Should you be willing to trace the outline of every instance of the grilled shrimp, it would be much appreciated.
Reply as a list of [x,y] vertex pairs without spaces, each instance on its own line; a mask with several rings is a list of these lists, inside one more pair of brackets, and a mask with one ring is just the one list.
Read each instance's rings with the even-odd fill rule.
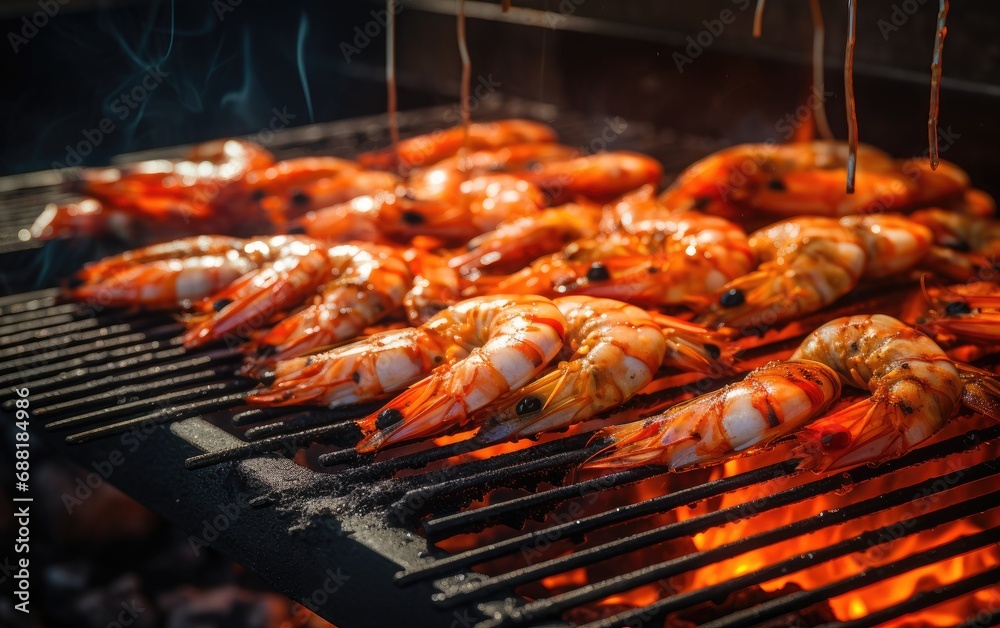
[[749,242],[761,264],[752,272],[734,280],[720,289],[720,296],[695,320],[709,326],[728,325],[750,331],[779,322],[788,321],[823,308],[851,291],[863,277],[882,277],[912,268],[924,258],[930,246],[930,233],[920,225],[899,215],[885,214],[868,216],[847,216],[839,220],[820,217],[801,217],[780,222],[751,234]]
[[968,184],[968,176],[954,165],[942,162],[943,167],[934,172],[916,162],[897,162],[885,153],[865,144],[858,147],[856,186],[853,194],[847,194],[844,187],[848,150],[845,142],[815,141],[782,145],[766,144],[744,144],[719,151],[688,167],[664,193],[662,199],[669,207],[694,207],[735,220],[760,213],[775,215],[806,215],[834,217],[925,206],[961,195]]
[[410,325],[421,325],[443,310],[462,300],[461,294],[464,285],[456,271],[448,265],[448,261],[444,258],[425,251],[412,248],[404,252],[404,257],[408,262],[413,278],[409,289],[403,299],[403,303]]
[[286,185],[265,195],[258,194],[261,198],[260,203],[276,225],[283,226],[287,222],[300,218],[311,211],[316,211],[342,203],[358,197],[375,195],[381,193],[393,193],[400,189],[403,184],[402,179],[386,171],[349,170],[338,174],[323,177],[296,185]]
[[322,347],[353,338],[368,327],[399,308],[412,284],[413,276],[401,249],[369,244],[347,244],[332,247],[328,251],[332,280],[327,282],[318,301],[284,319],[269,331],[260,341],[261,355],[270,360],[282,360],[310,353]]
[[817,329],[804,340],[791,359],[817,360],[834,370],[844,384],[870,391],[871,396],[816,421],[799,434],[799,452],[805,455],[803,466],[814,469],[837,470],[900,455],[939,431],[956,413],[962,404],[996,418],[1000,387],[988,372],[952,361],[933,340],[892,317],[881,315],[863,315],[835,319]]
[[509,175],[487,175],[463,181],[454,180],[439,190],[423,190],[424,196],[403,195],[386,192],[355,198],[348,202],[307,214],[299,223],[305,232],[311,236],[331,241],[388,239],[398,241],[407,241],[418,235],[430,236],[454,243],[461,243],[495,228],[501,221],[537,213],[545,201],[541,192],[530,183]]
[[536,185],[546,194],[550,204],[565,203],[582,197],[600,202],[606,202],[645,185],[657,186],[664,175],[662,165],[652,157],[630,152],[611,152],[577,157],[569,160],[543,162],[520,175]]
[[750,271],[754,262],[745,234],[739,227],[724,219],[691,211],[672,212],[659,222],[660,230],[628,234],[621,231],[572,243],[561,252],[540,258],[527,267],[500,282],[495,291],[558,295],[574,293],[611,298],[642,305],[671,305],[684,304],[702,308],[711,296],[726,283]]
[[468,251],[450,258],[449,264],[463,275],[475,277],[483,273],[495,273],[514,272],[541,256],[557,252],[573,241],[597,236],[601,215],[601,208],[595,205],[571,203],[559,207],[551,208],[529,216],[522,216],[501,222],[495,229],[470,240],[467,245]]
[[554,302],[567,320],[565,343],[560,354],[561,362],[541,377],[522,387],[517,388],[481,409],[473,418],[473,423],[484,422],[476,438],[484,442],[522,438],[541,432],[565,427],[592,417],[604,410],[621,404],[650,382],[663,360],[666,344],[659,326],[645,310],[618,301],[581,296],[559,297]]
[[193,317],[184,338],[185,345],[189,347],[198,346],[232,333],[241,337],[266,324],[276,315],[296,306],[310,296],[328,276],[330,263],[326,247],[316,240],[299,236],[279,236],[268,240],[266,246],[274,248],[270,261],[247,273],[221,291],[213,295],[210,302],[201,304],[202,315]]
[[442,366],[381,409],[361,420],[362,427],[368,434],[356,447],[360,453],[372,452],[394,443],[440,435],[467,424],[471,414],[511,390],[523,386],[551,361],[562,347],[566,321],[559,309],[548,299],[535,296],[494,296],[469,299],[441,312],[424,326],[438,331],[450,330],[450,341],[469,354],[460,361]]
[[922,308],[929,307],[928,316],[918,316],[918,328],[934,338],[944,336],[954,340],[962,340],[983,345],[997,343],[1000,339],[1000,285],[994,282],[971,282],[969,283],[930,289],[924,286]]
[[933,208],[918,211],[910,215],[912,219],[930,229],[934,237],[934,244],[925,264],[928,269],[957,280],[968,281],[977,278],[985,278],[984,274],[992,276],[1000,265],[1000,219],[974,216]]
[[510,119],[493,122],[470,124],[467,135],[462,125],[399,141],[394,152],[392,147],[364,153],[358,156],[358,161],[366,167],[388,170],[398,166],[400,172],[407,173],[413,169],[426,167],[457,154],[463,147],[471,151],[494,150],[510,145],[526,143],[546,143],[555,141],[557,135],[549,126],[528,120]]
[[466,177],[470,178],[487,174],[504,173],[521,175],[537,168],[543,163],[573,159],[579,156],[579,151],[571,147],[555,143],[522,143],[503,147],[496,150],[481,150],[472,152],[465,156],[458,155],[441,160],[430,167],[413,172],[408,179],[408,183],[417,189],[432,185],[433,181],[450,176],[456,172],[464,172]]
[[195,302],[215,294],[242,276],[277,258],[286,238],[241,239],[224,236],[195,236],[124,252],[87,265],[77,273],[76,279],[84,283],[69,292],[73,299],[93,301],[109,306],[126,306],[137,305],[149,309],[170,308]]
[[795,430],[826,411],[839,398],[841,387],[836,371],[814,360],[794,360],[770,363],[749,373],[743,380],[675,406],[660,414],[635,422],[604,428],[595,435],[595,440],[611,439],[612,443],[585,463],[585,467],[613,469],[631,468],[647,465],[667,466],[672,470],[724,460],[731,455],[772,441]]
[[[535,297],[491,297],[466,300],[439,313],[421,326],[380,332],[359,341],[320,354],[281,361],[275,366],[271,383],[246,399],[251,403],[266,405],[314,404],[332,407],[371,400],[396,392],[429,376],[436,367],[443,369],[430,381],[438,381],[449,373],[448,369],[478,349],[481,362],[483,354],[510,361],[497,364],[510,373],[524,366],[523,360],[540,351],[554,355],[560,347],[564,320],[556,307],[546,300]],[[383,416],[375,415],[362,421],[365,430],[389,428],[401,415],[394,409],[387,408]],[[533,321],[533,314],[546,309],[558,319]],[[552,333],[558,337],[555,348],[549,346]],[[467,374],[471,364],[458,373]]]

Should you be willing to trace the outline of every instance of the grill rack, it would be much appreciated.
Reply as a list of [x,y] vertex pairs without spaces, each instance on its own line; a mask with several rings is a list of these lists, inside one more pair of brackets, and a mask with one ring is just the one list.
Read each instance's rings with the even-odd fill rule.
[[[67,307],[53,290],[0,301],[1,352],[8,357],[0,377],[4,390],[31,382],[34,421],[44,421],[51,431],[86,428],[66,440],[87,446],[144,426],[172,423],[179,435],[219,413],[248,430],[241,441],[229,436],[223,445],[186,459],[188,467],[210,473],[231,466],[276,461],[271,451],[291,452],[318,444],[326,450],[316,458],[325,473],[310,473],[309,488],[286,499],[275,486],[255,496],[254,507],[289,506],[304,495],[345,498],[404,535],[420,529],[434,543],[467,532],[504,525],[518,525],[571,500],[631,485],[665,473],[657,469],[631,470],[564,484],[566,472],[601,447],[584,434],[562,437],[489,458],[402,477],[393,477],[473,450],[466,441],[374,461],[349,449],[360,435],[350,419],[366,412],[289,409],[241,409],[240,402],[252,383],[237,376],[239,353],[218,345],[194,352],[178,351],[177,324],[168,317],[107,312],[66,322]],[[524,625],[557,620],[565,611],[796,536],[910,502],[914,495],[929,495],[1000,474],[1000,458],[963,468],[961,480],[945,485],[938,476],[907,483],[891,492],[714,548],[682,556],[535,601],[508,598],[518,586],[737,520],[912,468],[921,463],[1000,442],[1000,426],[990,426],[936,443],[876,467],[861,466],[842,475],[825,476],[743,504],[655,527],[491,576],[470,573],[468,569],[536,545],[540,538],[579,539],[589,533],[707,500],[770,480],[797,475],[796,460],[787,460],[643,501],[528,531],[446,556],[428,543],[423,555],[405,562],[392,579],[401,591],[431,588],[424,602],[445,611],[479,613],[477,628]],[[663,616],[876,544],[887,532],[887,526],[710,587],[671,595],[651,605],[587,624],[587,628],[651,624]],[[713,626],[751,625],[934,561],[1000,542],[1000,529],[993,528],[917,553],[901,561],[818,589],[784,596],[709,624]],[[994,568],[872,614],[881,621],[978,590],[996,583]],[[907,536],[997,507],[1000,490],[914,517]],[[464,507],[496,488],[521,488],[530,493],[468,510]],[[362,499],[353,494],[358,486],[367,486]],[[51,346],[58,338],[64,358]],[[41,339],[22,344],[29,334]]]
[[[860,517],[913,495],[917,487],[933,487],[934,477],[850,506],[821,521],[814,517],[712,549],[683,556],[530,602],[517,595],[516,587],[634,550],[842,489],[844,477],[824,477],[736,508],[653,528],[489,576],[468,570],[513,554],[549,536],[580,545],[588,535],[798,473],[792,459],[635,503],[540,527],[534,521],[589,496],[614,492],[664,474],[656,469],[629,470],[582,481],[566,481],[567,472],[600,447],[585,434],[560,437],[486,459],[441,466],[476,450],[466,442],[376,459],[356,455],[351,448],[360,436],[351,419],[372,409],[245,408],[240,403],[253,382],[237,375],[241,357],[236,349],[216,344],[194,352],[184,351],[177,336],[183,326],[169,316],[81,308],[60,302],[56,290],[0,298],[0,386],[30,385],[34,421],[47,423],[49,437],[70,429],[66,453],[86,464],[106,457],[126,436],[142,432],[155,447],[150,460],[128,461],[113,481],[192,534],[234,491],[251,493],[246,521],[212,544],[260,573],[294,599],[308,599],[330,564],[343,565],[355,576],[343,593],[385,611],[385,618],[423,625],[445,625],[469,616],[478,628],[514,625],[551,625],[568,609],[733,555],[842,517]],[[718,620],[715,625],[749,625],[894,575],[893,569],[906,569],[1000,541],[1000,530],[995,528],[911,555],[908,559],[816,590],[787,595]],[[803,569],[857,550],[860,540],[849,539],[808,555],[789,557],[766,569],[703,589],[671,595],[651,605],[587,623],[594,626],[660,625],[663,617],[765,580],[763,576]],[[332,135],[347,146],[381,142],[382,118],[289,130],[280,134],[280,157],[316,152],[339,153],[316,139]],[[918,463],[987,445],[997,450],[1000,428],[990,427],[938,442],[883,466],[851,470],[849,481],[859,483],[905,471]],[[987,570],[852,621],[833,625],[870,625],[974,592],[997,582],[996,568]],[[914,529],[923,530],[994,508],[996,492],[915,517]],[[500,534],[497,539],[450,555],[435,545],[457,536],[484,530]],[[363,623],[364,616],[333,602],[313,608],[336,623]],[[1000,472],[995,458],[971,467],[962,485]],[[1000,625],[1000,613],[992,608],[966,620],[968,626]],[[517,496],[468,508],[494,489],[518,489]],[[633,403],[640,411],[680,392],[670,387],[656,396]],[[511,106],[507,100],[503,114],[549,118],[526,106]],[[310,471],[281,457],[304,450],[312,463]],[[56,186],[18,193],[34,201],[58,192]],[[414,111],[402,124],[424,125],[435,116]],[[875,528],[858,538],[877,543],[885,530]],[[761,344],[798,343],[794,333]],[[674,155],[678,169],[693,157]],[[393,596],[393,608],[384,610],[386,594]],[[560,113],[560,124],[580,122]],[[178,509],[176,495],[185,495],[185,506]],[[826,311],[816,322],[839,315]],[[537,527],[518,532],[527,521]],[[660,158],[666,152],[645,148]]]

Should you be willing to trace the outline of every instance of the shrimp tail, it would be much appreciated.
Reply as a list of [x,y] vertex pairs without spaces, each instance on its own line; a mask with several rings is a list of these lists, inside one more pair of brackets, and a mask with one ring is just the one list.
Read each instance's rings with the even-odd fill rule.
[[446,431],[448,426],[458,427],[465,413],[462,401],[445,390],[446,378],[432,376],[422,382],[417,383],[379,410],[359,420],[358,424],[364,432],[370,432],[355,446],[358,453],[371,453],[392,444],[439,435]]
[[684,371],[720,375],[731,374],[739,348],[730,342],[733,336],[729,329],[712,330],[700,325],[667,315],[656,313],[652,313],[653,319],[662,329],[667,348],[663,364],[678,368]]
[[[324,389],[319,386],[310,385],[313,380],[321,375],[324,366],[320,363],[307,363],[290,377],[283,377],[282,381],[268,385],[245,399],[248,404],[274,406],[297,405],[309,405],[324,394]],[[265,365],[255,365],[250,372],[257,377],[269,379],[273,377],[266,369]]]
[[697,442],[692,435],[681,435],[672,440],[664,440],[662,423],[655,421],[629,423],[599,430],[592,441],[596,442],[610,437],[614,442],[600,451],[583,463],[583,467],[595,469],[628,469],[652,464],[663,465],[665,461],[671,461],[664,466],[674,469],[694,461],[693,456],[684,456],[678,455],[688,449],[692,455]]
[[798,468],[821,472],[833,472],[847,469],[870,460],[881,460],[903,453],[903,437],[889,416],[881,415],[883,409],[870,399],[864,399],[816,421],[796,434],[798,444],[793,450],[793,455],[803,457]]

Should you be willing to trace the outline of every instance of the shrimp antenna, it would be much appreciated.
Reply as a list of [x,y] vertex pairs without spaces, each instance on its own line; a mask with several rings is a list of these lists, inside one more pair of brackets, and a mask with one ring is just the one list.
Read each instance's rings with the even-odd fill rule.
[[940,4],[937,22],[937,26],[931,68],[931,83],[930,106],[928,122],[929,155],[931,169],[936,170],[939,164],[938,120],[940,97],[940,83],[942,72],[942,60],[944,40],[947,32],[946,20],[949,9],[949,0],[940,0]]
[[760,38],[762,34],[762,21],[766,0],[757,0],[754,14],[753,31],[753,38]]
[[844,74],[846,101],[849,152],[847,163],[847,172],[846,191],[849,195],[855,192],[855,181],[857,161],[858,139],[858,126],[853,76],[854,64],[854,52],[856,37],[857,9],[857,0],[848,0],[848,34],[845,51],[845,61]]
[[818,133],[824,140],[833,140],[834,137],[829,125],[825,109],[825,80],[824,73],[825,29],[821,6],[819,0],[810,0],[810,7],[813,26],[813,85],[816,93],[817,103],[814,109],[814,122]]

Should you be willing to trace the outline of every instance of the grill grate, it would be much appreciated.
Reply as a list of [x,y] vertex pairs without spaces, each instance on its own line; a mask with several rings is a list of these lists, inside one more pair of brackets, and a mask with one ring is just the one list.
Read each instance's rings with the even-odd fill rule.
[[[183,486],[185,477],[206,487],[259,485],[251,501],[256,522],[267,534],[244,528],[244,537],[222,546],[243,562],[254,565],[257,546],[268,542],[304,561],[353,561],[372,597],[407,600],[395,612],[435,618],[471,617],[478,628],[548,624],[596,602],[792,539],[995,478],[1000,471],[1000,425],[968,430],[876,467],[859,467],[843,474],[803,478],[792,458],[708,481],[694,471],[685,487],[621,505],[614,501],[635,488],[685,477],[646,467],[587,479],[572,478],[571,470],[603,445],[581,431],[522,444],[498,454],[465,440],[434,448],[406,446],[376,456],[356,454],[352,448],[361,436],[352,420],[373,410],[376,404],[336,410],[301,408],[248,408],[242,402],[253,382],[239,375],[240,352],[221,343],[185,352],[178,337],[183,326],[170,316],[109,310],[89,311],[60,301],[56,290],[0,298],[0,386],[30,385],[33,415],[49,432],[64,435],[75,453],[100,451],[117,437],[149,427],[184,446],[150,471],[159,483],[139,484],[138,498],[155,500],[148,486]],[[872,524],[861,533],[709,586],[671,593],[648,605],[582,621],[588,628],[663,624],[663,618],[759,585],[900,538],[893,525]],[[943,560],[1000,543],[1000,529],[994,527],[918,550],[895,562],[708,620],[712,626],[754,625]],[[894,480],[893,489],[747,536],[703,550],[655,558],[656,546],[827,496],[882,479]],[[837,626],[871,625],[980,591],[998,581],[997,567],[992,567]],[[905,538],[993,510],[1000,503],[998,490],[925,511],[907,522]],[[635,552],[649,552],[640,569],[628,564],[530,602],[517,594],[547,578],[608,563]],[[748,369],[775,351],[792,350],[806,330],[843,312],[828,311],[783,332],[768,335],[744,355]],[[739,504],[665,522],[650,520],[784,479],[793,485]],[[280,566],[256,563],[296,599],[309,598],[309,565],[292,565],[303,574],[278,573]],[[681,397],[685,389],[673,384],[634,400],[622,414],[639,415]],[[930,461],[953,460],[978,449],[993,454],[951,470],[959,479],[911,472]],[[323,129],[281,136],[287,155],[319,150]],[[353,532],[322,539],[332,548],[293,536],[288,529],[322,523]],[[345,134],[329,142],[375,142],[381,120],[342,125]],[[892,303],[910,286],[876,286],[857,303]],[[574,552],[540,552],[536,560],[511,561],[529,549],[560,544]],[[968,626],[998,625],[993,610],[967,619]],[[387,560],[369,575],[361,565],[376,555]],[[319,610],[336,622],[345,610],[333,604]],[[274,453],[293,456],[312,470],[293,465]],[[204,489],[185,496],[190,510]],[[166,495],[167,508],[178,508],[179,499]],[[571,116],[560,116],[569,125],[587,126]],[[413,114],[411,124],[429,122]],[[674,157],[682,165],[693,156]],[[187,517],[197,526],[200,514]]]

